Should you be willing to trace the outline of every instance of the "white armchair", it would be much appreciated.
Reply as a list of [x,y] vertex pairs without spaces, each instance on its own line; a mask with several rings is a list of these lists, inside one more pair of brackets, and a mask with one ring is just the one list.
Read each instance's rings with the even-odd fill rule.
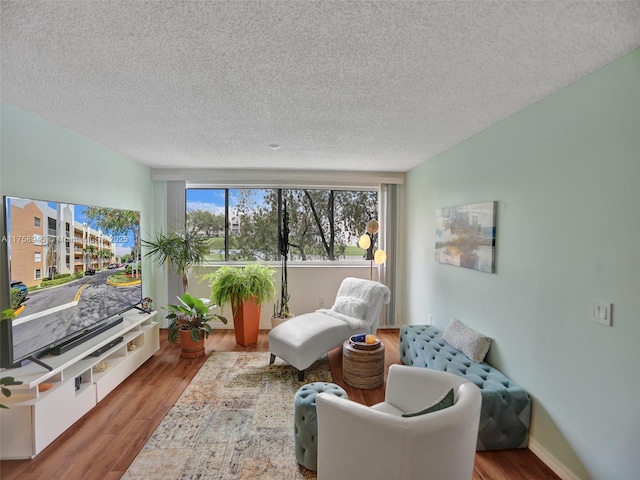
[[[472,479],[481,405],[481,393],[477,386],[459,376],[425,368],[399,365],[392,365],[389,370],[384,402],[369,407],[340,397],[320,394],[316,398],[318,422],[318,480],[352,480],[356,478],[371,480],[403,479],[468,480]],[[455,404],[442,410],[404,418],[401,414],[419,412],[439,401],[453,387]]]

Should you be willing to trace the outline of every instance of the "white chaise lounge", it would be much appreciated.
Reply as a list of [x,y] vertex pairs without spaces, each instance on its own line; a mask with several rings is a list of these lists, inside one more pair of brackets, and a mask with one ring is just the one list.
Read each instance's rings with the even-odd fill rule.
[[304,371],[323,355],[333,349],[342,345],[344,341],[352,335],[362,333],[376,333],[382,306],[390,301],[390,291],[388,287],[376,281],[348,277],[343,280],[338,290],[334,304],[331,309],[320,309],[313,312],[300,315],[279,325],[271,330],[268,335],[270,356],[270,363],[274,363],[276,355],[298,370],[298,380],[304,381]]

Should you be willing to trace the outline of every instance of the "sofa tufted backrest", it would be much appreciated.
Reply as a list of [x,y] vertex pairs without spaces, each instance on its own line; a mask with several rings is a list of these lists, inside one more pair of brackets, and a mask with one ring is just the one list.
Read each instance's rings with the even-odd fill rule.
[[531,401],[528,394],[523,388],[486,362],[475,362],[443,340],[441,330],[432,325],[409,325],[401,327],[400,336],[400,359],[403,364],[443,371],[457,375],[470,381],[480,388],[482,399],[482,408],[478,441],[478,450],[526,447],[528,442],[528,429],[530,422],[530,409]]
[[403,350],[402,354],[411,357],[411,361],[403,362],[410,365],[431,368],[459,375],[476,384],[480,389],[497,390],[503,390],[512,387],[520,389],[518,385],[496,369],[485,362],[478,363],[471,360],[459,350],[453,348],[442,339],[442,332],[434,326],[416,326],[411,333],[415,335],[408,350]]

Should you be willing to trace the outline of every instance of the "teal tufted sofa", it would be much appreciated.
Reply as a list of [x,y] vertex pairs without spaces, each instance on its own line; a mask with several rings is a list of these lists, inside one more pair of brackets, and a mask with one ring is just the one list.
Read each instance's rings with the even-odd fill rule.
[[531,399],[526,391],[499,371],[485,362],[479,363],[473,361],[459,351],[453,348],[442,339],[442,331],[435,326],[427,325],[406,325],[400,329],[400,357],[402,364],[429,368],[444,371],[461,376],[477,385],[481,389],[482,404],[477,445],[476,450],[495,450],[527,447],[530,419]]

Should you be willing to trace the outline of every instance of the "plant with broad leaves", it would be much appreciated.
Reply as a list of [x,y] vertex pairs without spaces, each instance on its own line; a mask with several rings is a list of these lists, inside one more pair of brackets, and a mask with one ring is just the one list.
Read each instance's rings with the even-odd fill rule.
[[[6,386],[11,386],[20,385],[24,382],[20,381],[14,379],[16,378],[10,376],[0,378],[0,382],[1,390],[2,395],[6,397],[10,397],[12,393],[10,389],[6,388]],[[1,312],[0,320],[2,321],[11,319],[15,317],[15,313],[13,309],[6,309]],[[0,403],[0,408],[8,408],[8,407]]]
[[201,299],[193,297],[186,292],[178,298],[180,303],[176,305],[168,305],[167,308],[170,313],[165,317],[171,321],[168,330],[168,341],[174,344],[178,342],[180,330],[186,330],[190,331],[190,336],[195,342],[199,342],[203,337],[206,338],[212,333],[213,327],[209,322],[216,319],[221,321],[223,324],[227,324],[227,319],[223,316],[210,311],[219,306],[215,305],[208,305],[209,299]]
[[[24,383],[15,379],[14,377],[9,376],[0,378],[0,382],[2,395],[6,397],[10,397],[12,393],[10,389],[6,388],[6,386],[11,386],[20,385]],[[0,403],[0,408],[10,408]]]

